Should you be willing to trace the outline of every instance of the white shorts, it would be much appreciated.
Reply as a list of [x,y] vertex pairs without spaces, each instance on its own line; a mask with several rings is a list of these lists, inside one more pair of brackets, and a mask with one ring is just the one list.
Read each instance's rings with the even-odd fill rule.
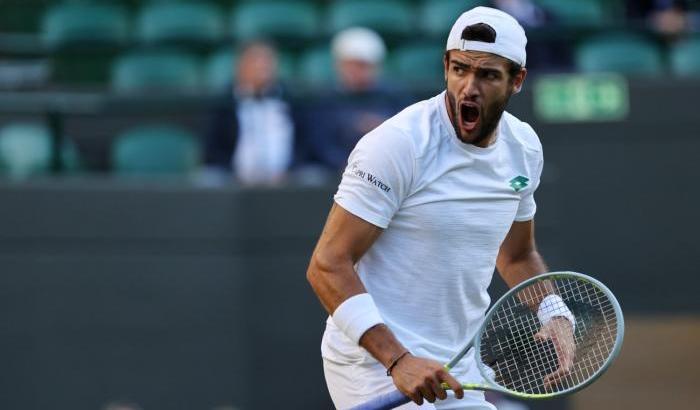
[[[382,394],[388,393],[396,389],[392,378],[386,376],[386,371],[380,363],[343,364],[323,358],[325,379],[332,399],[337,409],[344,410],[363,403]],[[483,392],[477,391],[466,391],[463,400],[456,399],[449,390],[448,397],[445,401],[439,400],[432,404],[426,401],[423,405],[419,406],[412,402],[397,408],[403,410],[415,409],[440,410],[496,410],[495,406],[485,401]]]

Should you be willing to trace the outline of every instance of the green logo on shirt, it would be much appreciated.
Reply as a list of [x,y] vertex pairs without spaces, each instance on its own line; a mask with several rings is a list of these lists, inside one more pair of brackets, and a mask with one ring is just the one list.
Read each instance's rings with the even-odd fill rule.
[[518,192],[523,189],[528,185],[529,180],[527,177],[523,176],[520,175],[510,180],[509,183],[515,192]]

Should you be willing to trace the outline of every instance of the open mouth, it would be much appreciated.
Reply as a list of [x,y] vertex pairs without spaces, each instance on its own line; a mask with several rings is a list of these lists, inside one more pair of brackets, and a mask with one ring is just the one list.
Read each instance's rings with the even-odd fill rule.
[[462,103],[460,106],[460,110],[462,126],[468,131],[473,130],[476,126],[478,122],[480,114],[479,109],[477,104],[471,103]]

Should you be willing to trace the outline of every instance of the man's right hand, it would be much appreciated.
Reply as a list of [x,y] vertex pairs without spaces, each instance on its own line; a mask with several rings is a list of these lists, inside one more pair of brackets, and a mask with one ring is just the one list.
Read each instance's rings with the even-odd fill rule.
[[459,399],[463,398],[464,392],[461,385],[439,362],[432,360],[413,356],[409,354],[400,359],[392,369],[391,374],[394,383],[399,390],[417,404],[422,405],[424,399],[431,403],[435,402],[436,398],[443,400],[447,398],[446,392],[441,383],[446,383],[455,392],[455,396]]

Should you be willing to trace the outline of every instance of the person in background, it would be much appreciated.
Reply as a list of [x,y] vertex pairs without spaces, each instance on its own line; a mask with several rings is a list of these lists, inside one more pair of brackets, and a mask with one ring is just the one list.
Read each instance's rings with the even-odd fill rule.
[[551,21],[551,18],[544,9],[536,4],[531,0],[491,0],[490,2],[492,7],[499,9],[511,15],[525,28],[535,28],[540,27]]
[[[549,36],[536,36],[528,42],[528,62],[530,71],[543,72],[554,72],[567,71],[573,68],[571,60],[571,43],[565,38],[560,38]],[[494,8],[499,9],[511,15],[526,29],[539,29],[557,23],[555,16],[533,0],[492,0],[486,3]]]
[[279,81],[277,52],[273,46],[263,41],[257,41],[246,44],[241,50],[232,85],[225,98],[215,108],[206,141],[205,162],[208,169],[233,174],[236,180],[247,185],[276,184],[283,180],[293,160],[295,127],[290,103]]
[[670,40],[674,40],[683,34],[689,31],[691,27],[692,17],[688,10],[689,2],[685,0],[627,0],[626,5],[628,17],[632,19],[645,19],[654,31]]
[[354,27],[337,33],[332,40],[331,49],[335,65],[337,82],[334,87],[322,93],[308,106],[301,124],[306,141],[307,160],[333,173],[338,173],[345,167],[348,155],[361,137],[398,112],[409,103],[405,95],[390,87],[381,80],[382,67],[386,53],[386,47],[381,37],[373,31],[366,28]]

